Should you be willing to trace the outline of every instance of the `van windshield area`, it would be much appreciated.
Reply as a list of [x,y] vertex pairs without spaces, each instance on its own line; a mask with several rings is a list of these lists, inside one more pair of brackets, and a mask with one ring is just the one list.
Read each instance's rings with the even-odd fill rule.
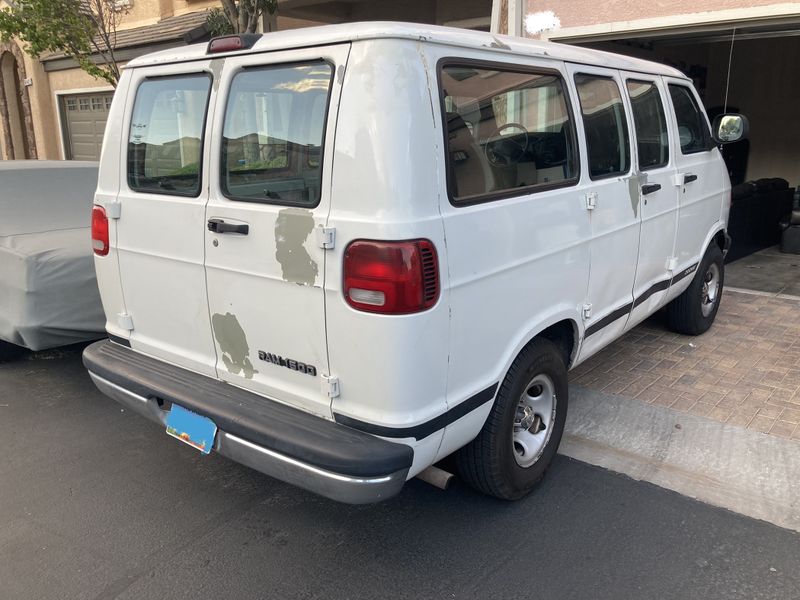
[[320,202],[322,153],[326,117],[332,79],[332,67],[324,62],[262,67],[243,70],[234,77],[226,106],[221,159],[221,185],[223,193],[233,200],[314,207]]

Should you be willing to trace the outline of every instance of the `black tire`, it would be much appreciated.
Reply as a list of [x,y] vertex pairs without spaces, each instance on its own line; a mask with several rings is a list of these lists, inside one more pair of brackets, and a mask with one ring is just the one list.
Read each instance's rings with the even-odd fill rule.
[[[480,492],[506,500],[515,500],[521,498],[534,489],[544,476],[555,455],[563,434],[568,404],[567,370],[563,355],[551,341],[537,337],[519,355],[510,368],[500,388],[491,411],[479,435],[455,454],[459,472],[468,484]],[[555,394],[549,437],[535,462],[529,466],[523,467],[518,464],[512,440],[517,409],[521,396],[532,381],[539,375],[545,375],[552,381]]]
[[19,346],[0,340],[0,362],[8,362],[19,359],[24,353],[25,349]]
[[[676,333],[688,335],[699,335],[707,331],[713,323],[719,308],[724,285],[724,258],[721,250],[716,243],[712,242],[699,265],[692,281],[688,288],[667,306],[668,327]],[[708,302],[705,295],[704,286],[708,277],[715,267],[718,275],[718,287],[712,304]],[[707,310],[704,315],[704,304]]]

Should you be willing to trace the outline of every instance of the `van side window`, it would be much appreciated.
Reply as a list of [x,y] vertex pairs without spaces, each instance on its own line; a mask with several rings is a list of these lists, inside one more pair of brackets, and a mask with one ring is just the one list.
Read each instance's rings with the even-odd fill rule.
[[586,74],[576,74],[575,80],[578,91],[585,130],[591,179],[599,179],[627,173],[630,168],[630,146],[627,121],[620,91],[613,78]]
[[211,79],[205,73],[175,77],[161,77],[144,80],[138,87],[134,103],[128,143],[128,184],[133,191],[196,197],[200,191],[202,150],[204,129]]
[[632,107],[638,154],[638,165],[640,170],[644,171],[665,166],[669,160],[669,144],[668,131],[663,106],[658,88],[655,83],[646,81],[628,80],[626,84]]
[[670,84],[669,88],[678,127],[678,134],[682,154],[689,154],[706,151],[714,147],[707,122],[694,97],[690,90],[685,86]]
[[449,195],[454,202],[473,202],[517,195],[577,183],[578,165],[573,122],[563,81],[557,73],[546,70],[514,70],[494,66],[446,65],[440,70],[440,89],[443,101]]
[[332,67],[323,61],[312,63],[262,67],[243,70],[234,77],[226,107],[221,158],[221,187],[225,196],[233,200],[314,207],[320,202],[322,171],[322,154],[326,117],[332,79]]

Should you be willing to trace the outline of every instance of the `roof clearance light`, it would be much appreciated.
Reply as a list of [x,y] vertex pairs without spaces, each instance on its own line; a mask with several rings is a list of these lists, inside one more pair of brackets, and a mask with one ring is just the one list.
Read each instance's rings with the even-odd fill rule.
[[232,36],[228,36],[212,39],[209,45],[208,53],[215,53],[241,50],[243,47],[242,39],[237,35]]
[[254,33],[252,34],[242,34],[219,37],[212,39],[208,44],[207,54],[228,52],[249,49],[260,39],[262,34]]

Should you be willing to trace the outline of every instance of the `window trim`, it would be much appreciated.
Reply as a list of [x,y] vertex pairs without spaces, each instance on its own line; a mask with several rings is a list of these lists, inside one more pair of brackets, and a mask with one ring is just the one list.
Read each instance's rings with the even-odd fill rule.
[[676,128],[680,127],[678,120],[675,104],[669,89],[673,87],[686,89],[695,107],[700,115],[705,126],[705,131],[707,135],[707,148],[686,152],[681,145],[679,135],[676,139],[677,144],[682,156],[688,156],[709,152],[716,148],[708,121],[707,115],[701,103],[698,103],[696,96],[693,92],[693,88],[685,84],[673,82],[667,82],[667,89]]
[[[588,176],[591,181],[600,181],[616,177],[626,177],[633,174],[632,146],[631,131],[628,123],[629,119],[627,112],[625,101],[625,96],[616,78],[612,75],[608,75],[588,72],[578,71],[573,74],[573,80],[576,90],[578,105],[581,112],[581,120],[584,132],[584,141],[586,142],[587,156]],[[615,84],[620,94],[620,99],[625,120],[625,126],[628,142],[628,170],[621,172],[616,172],[597,176],[593,176],[591,172],[591,166],[588,161],[590,160],[588,150],[589,141],[586,132],[586,126],[578,86],[577,77],[586,76],[609,80]]]
[[[576,123],[568,85],[564,74],[556,68],[531,66],[519,64],[449,56],[439,59],[436,66],[442,136],[445,165],[445,174],[447,197],[453,207],[463,207],[523,196],[564,188],[577,186],[581,178],[581,163],[580,146],[578,142]],[[444,68],[452,66],[469,67],[492,70],[542,75],[556,76],[562,85],[567,113],[572,124],[571,131],[571,139],[574,152],[574,163],[575,174],[570,178],[560,182],[536,184],[457,198],[453,194],[448,146],[449,139],[446,127],[446,109],[442,75]]]
[[[672,137],[669,131],[669,127],[668,118],[665,105],[661,96],[661,92],[656,81],[654,80],[638,79],[634,77],[629,77],[625,79],[625,89],[631,109],[631,114],[634,126],[634,134],[636,141],[636,166],[640,172],[646,172],[669,167],[672,159],[671,145]],[[640,163],[640,156],[638,142],[638,133],[636,129],[636,116],[633,104],[633,100],[627,87],[628,82],[652,85],[658,93],[658,99],[660,103],[662,115],[664,119],[665,130],[667,134],[667,158],[666,162],[656,165],[643,168]]]
[[[130,192],[144,194],[152,194],[192,198],[199,198],[203,191],[205,146],[208,115],[214,80],[213,75],[207,71],[195,71],[191,72],[163,75],[146,76],[137,84],[131,105],[131,113],[127,128],[126,157],[125,169],[126,175],[125,180]],[[133,118],[136,107],[136,99],[141,86],[148,81],[161,80],[194,78],[197,77],[205,77],[209,83],[202,123],[200,142],[200,153],[198,165],[198,183],[196,192],[179,192],[175,190],[145,190],[134,188],[131,183],[130,174],[130,136]]]
[[[328,120],[330,114],[336,70],[336,66],[332,61],[322,58],[304,60],[240,66],[230,77],[222,110],[222,121],[220,134],[218,182],[220,192],[226,199],[231,201],[312,209],[318,207],[322,200],[323,190],[325,148],[327,139]],[[320,181],[320,193],[315,203],[311,204],[291,201],[241,197],[230,194],[223,183],[223,178],[225,174],[224,165],[223,148],[225,121],[231,97],[231,90],[234,80],[240,73],[301,66],[308,66],[314,64],[326,64],[330,69],[330,73],[325,113],[323,122],[319,161]]]

